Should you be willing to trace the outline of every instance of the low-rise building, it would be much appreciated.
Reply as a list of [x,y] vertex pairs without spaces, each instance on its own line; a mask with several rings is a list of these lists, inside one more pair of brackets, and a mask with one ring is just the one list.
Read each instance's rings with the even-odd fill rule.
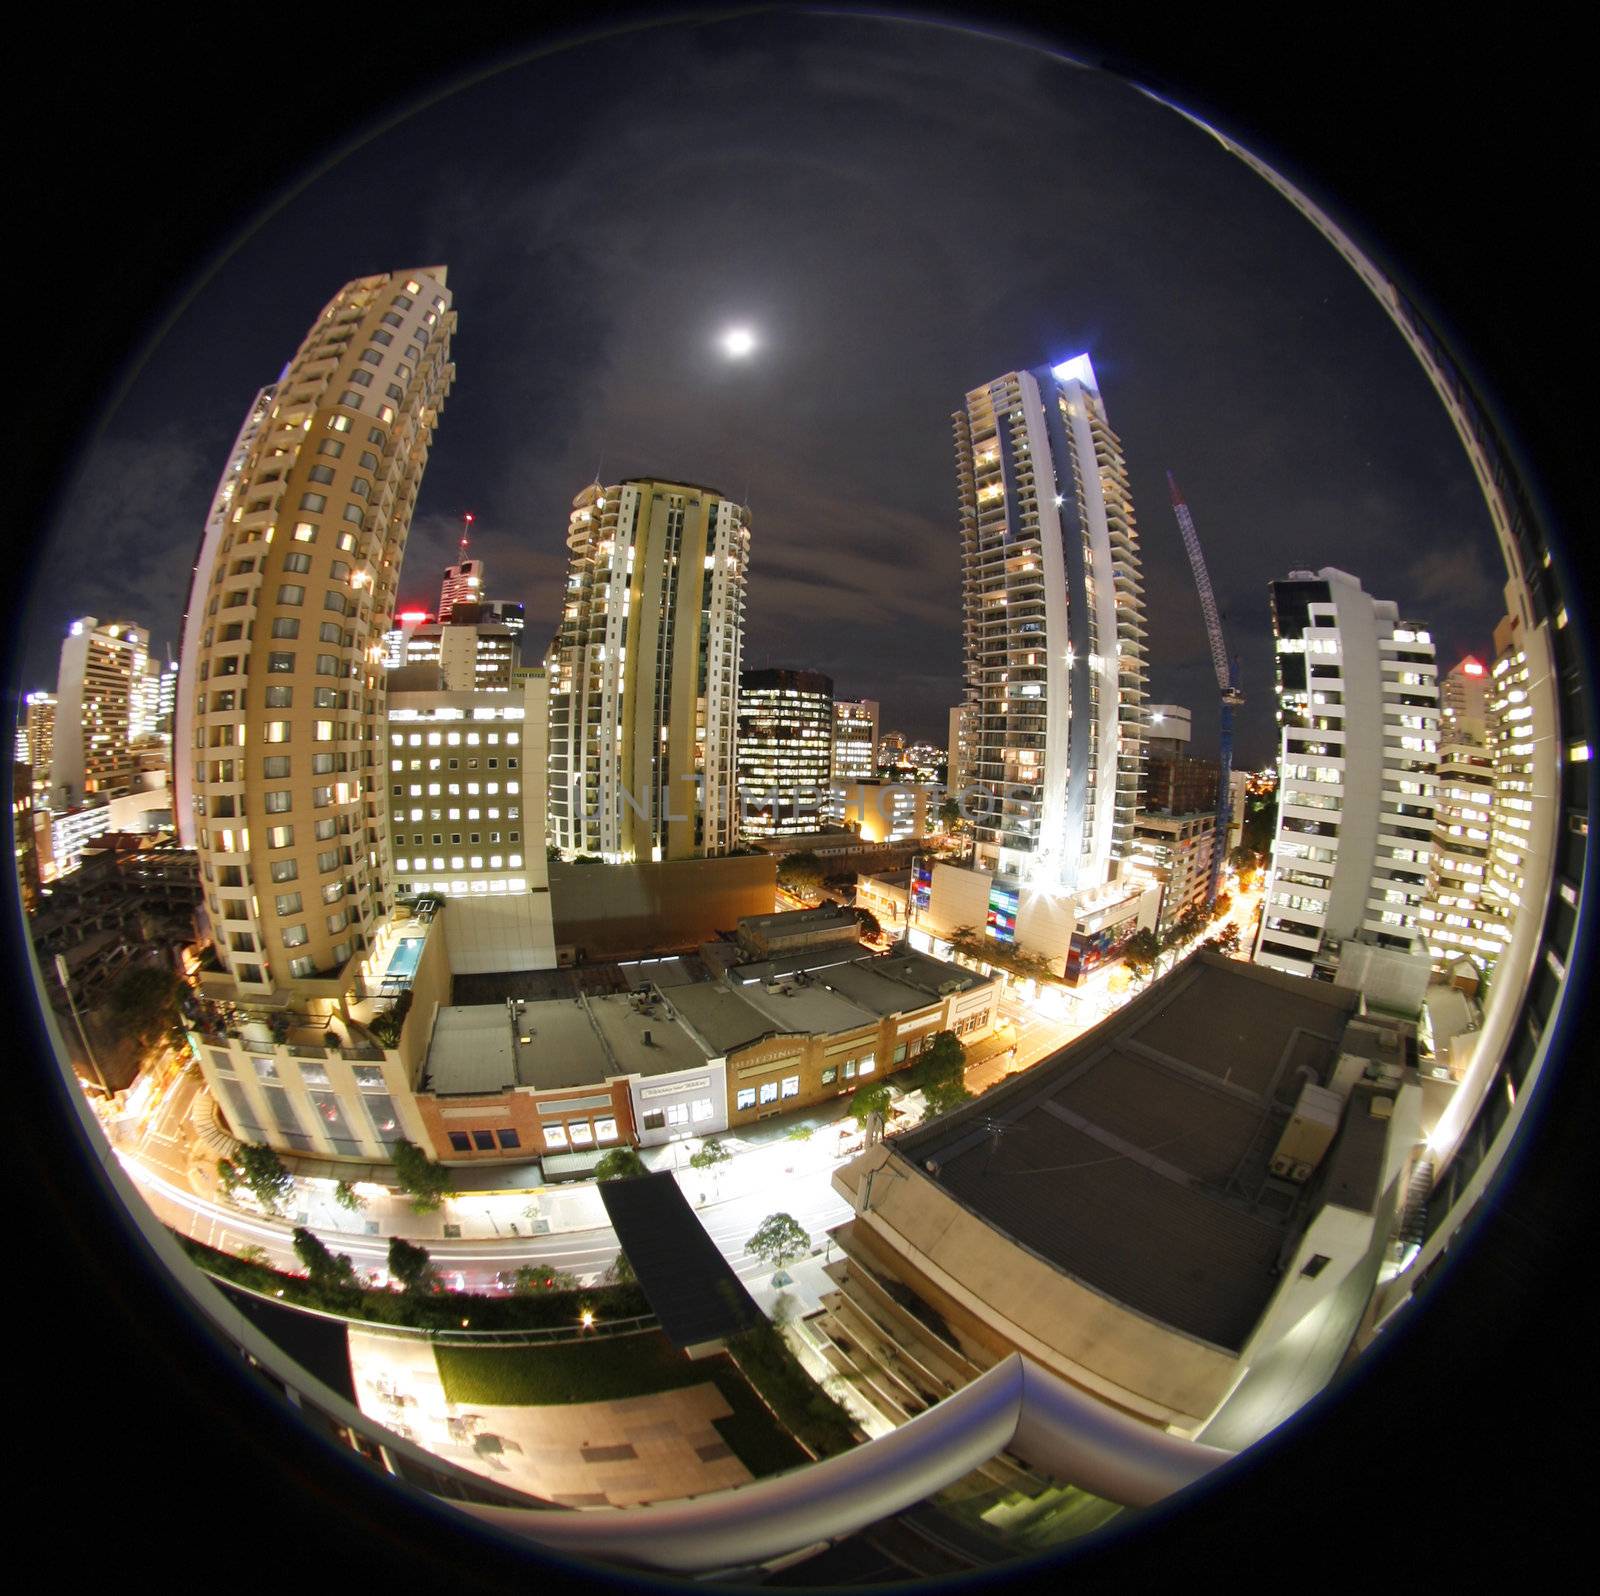
[[910,923],[914,871],[909,869],[860,874],[857,879],[854,907],[872,913],[885,933],[896,938],[903,935]]
[[855,1214],[831,1235],[845,1256],[827,1270],[837,1285],[814,1324],[827,1335],[831,1361],[878,1414],[894,1424],[947,1395],[1015,1351],[1119,1410],[1177,1434],[1194,1436],[1219,1409],[1251,1367],[1324,1311],[1359,1316],[1399,1221],[1419,1138],[1421,1090],[1403,1027],[1362,1017],[1356,993],[1199,953],[1095,1030],[977,1102],[868,1150],[833,1177]]
[[854,945],[859,942],[860,923],[852,911],[831,904],[812,909],[785,911],[742,918],[736,927],[736,941],[750,957],[758,959],[841,943]]
[[1156,882],[1162,891],[1156,930],[1162,936],[1192,910],[1205,910],[1216,831],[1216,815],[1212,812],[1169,815],[1145,812],[1135,822],[1130,872]]
[[998,1017],[997,981],[917,952],[848,958],[838,949],[729,967],[717,982],[684,986],[671,993],[678,1012],[726,1065],[729,1126],[735,1131],[770,1115],[814,1106],[914,1062],[943,1029],[970,1041],[991,1033]]

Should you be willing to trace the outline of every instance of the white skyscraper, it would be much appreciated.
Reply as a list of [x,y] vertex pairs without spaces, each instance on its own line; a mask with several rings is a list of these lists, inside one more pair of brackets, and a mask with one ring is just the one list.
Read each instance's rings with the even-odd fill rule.
[[[930,914],[939,925],[985,926],[991,936],[1048,957],[1071,981],[1095,968],[1132,929],[1141,912],[1139,891],[1120,879],[1120,863],[1130,854],[1139,798],[1146,671],[1141,560],[1126,467],[1087,354],[1059,364],[1008,373],[969,393],[954,422],[963,546],[966,667],[970,737],[961,774],[975,791],[965,807],[974,829],[977,872],[936,868]],[[982,876],[988,892],[958,876]]]
[[614,485],[591,484],[576,497],[568,528],[570,562],[561,626],[550,657],[549,820],[551,840],[565,852],[597,854],[612,862],[670,860],[727,853],[737,842],[735,750],[750,520],[748,510],[711,488],[664,480],[633,479]]
[[982,792],[973,807],[978,857],[1003,877],[1068,891],[1103,886],[1128,850],[1138,798],[1145,685],[1143,598],[1138,539],[1120,442],[1110,427],[1087,355],[1053,367],[1008,374],[968,394],[965,409],[954,417],[960,484],[966,608],[966,669],[978,703],[971,776]]
[[1416,955],[1424,983],[1428,962],[1420,928],[1433,836],[1440,711],[1434,648],[1427,630],[1401,619],[1395,603],[1373,599],[1344,571],[1328,568],[1294,573],[1272,586],[1282,744],[1280,754],[1279,816],[1255,961],[1288,973],[1333,975],[1357,946],[1365,963],[1382,956]]

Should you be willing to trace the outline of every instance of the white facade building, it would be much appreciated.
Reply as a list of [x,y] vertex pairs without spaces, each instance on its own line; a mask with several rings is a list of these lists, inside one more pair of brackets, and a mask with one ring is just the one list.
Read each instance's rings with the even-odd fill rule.
[[1146,886],[1120,879],[1131,852],[1142,777],[1146,667],[1141,564],[1126,467],[1089,359],[1083,355],[1054,366],[1012,372],[970,392],[954,423],[963,547],[968,746],[959,760],[975,839],[975,869],[969,873],[941,863],[934,872],[928,917],[935,936],[969,925],[1046,957],[1070,979],[1102,962],[1139,919]]
[[551,655],[549,830],[553,843],[567,853],[599,855],[609,861],[668,860],[727,853],[737,844],[736,743],[750,516],[748,510],[710,488],[661,480],[632,480],[612,486],[593,484],[576,497],[567,533],[570,561],[561,625]]
[[1439,730],[1439,697],[1433,644],[1427,631],[1401,618],[1394,603],[1372,599],[1354,577],[1332,567],[1272,584],[1282,742],[1279,763],[1279,816],[1255,961],[1291,974],[1332,976],[1351,938],[1383,954],[1426,956],[1420,925],[1433,834]]

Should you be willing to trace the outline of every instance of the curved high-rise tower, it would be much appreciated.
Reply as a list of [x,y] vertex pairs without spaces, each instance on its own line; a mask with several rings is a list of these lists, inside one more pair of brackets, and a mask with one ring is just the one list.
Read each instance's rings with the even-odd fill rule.
[[954,418],[962,521],[966,670],[974,730],[966,775],[979,791],[970,803],[979,860],[1000,876],[1044,889],[1075,891],[1103,886],[1129,850],[1139,794],[1145,685],[1143,595],[1138,540],[1125,465],[1087,355],[1061,364],[1007,374],[971,392]]
[[388,841],[384,754],[383,639],[392,622],[398,574],[434,427],[453,376],[449,341],[456,322],[442,266],[362,278],[345,285],[323,309],[280,378],[254,400],[226,468],[197,562],[183,639],[180,785],[193,807],[180,823],[193,831],[219,957],[240,999],[264,999],[302,982],[335,980],[366,947],[373,922],[384,913]]

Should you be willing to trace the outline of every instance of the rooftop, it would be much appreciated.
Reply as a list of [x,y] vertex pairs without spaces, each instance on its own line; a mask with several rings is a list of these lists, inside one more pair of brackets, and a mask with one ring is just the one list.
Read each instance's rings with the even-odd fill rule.
[[[897,1139],[894,1150],[985,1222],[1046,1262],[1129,1308],[1212,1345],[1234,1351],[1242,1348],[1277,1286],[1279,1253],[1307,1213],[1300,1190],[1270,1178],[1267,1165],[1305,1077],[1327,1082],[1355,1001],[1352,993],[1200,953],[1117,1014],[1043,1063],[971,1104]],[[1353,1197],[1334,1198],[1334,1187],[1356,1193],[1374,1156],[1366,1124],[1342,1135],[1329,1155],[1326,1199],[1360,1207]],[[1373,1119],[1379,1152],[1383,1122]]]
[[743,917],[738,921],[737,930],[741,936],[760,937],[769,940],[782,937],[835,929],[856,932],[859,923],[852,911],[830,903],[819,907]]
[[436,1019],[427,1062],[428,1089],[441,1095],[490,1094],[518,1086],[548,1090],[599,1084],[619,1075],[658,1075],[703,1064],[707,1055],[700,1043],[661,1005],[650,1002],[642,992],[526,1001],[514,1013],[504,1002],[440,1008]]

